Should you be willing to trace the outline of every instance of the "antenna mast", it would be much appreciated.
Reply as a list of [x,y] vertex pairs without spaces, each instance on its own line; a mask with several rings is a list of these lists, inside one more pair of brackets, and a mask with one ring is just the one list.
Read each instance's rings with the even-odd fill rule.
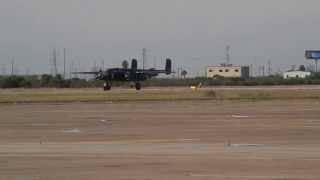
[[229,65],[230,67],[230,48],[232,48],[228,45],[227,47],[226,45],[226,61],[228,62],[226,62],[228,67]]
[[145,69],[147,58],[147,49],[145,48],[143,48],[142,53],[143,67],[143,69]]

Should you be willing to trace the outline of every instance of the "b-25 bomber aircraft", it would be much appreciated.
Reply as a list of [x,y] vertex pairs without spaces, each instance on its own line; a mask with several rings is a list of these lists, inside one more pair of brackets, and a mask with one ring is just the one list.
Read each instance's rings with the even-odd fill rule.
[[111,90],[112,85],[112,81],[129,82],[134,82],[136,90],[140,90],[141,88],[141,82],[151,78],[160,75],[158,74],[163,74],[170,75],[172,72],[172,63],[171,59],[166,59],[166,63],[165,68],[164,70],[158,70],[153,68],[149,69],[138,69],[138,63],[136,59],[132,59],[131,66],[131,68],[113,68],[107,69],[104,71],[102,70],[94,72],[76,72],[73,74],[90,74],[94,75],[96,80],[101,80],[105,81],[104,86],[104,90],[107,91]]

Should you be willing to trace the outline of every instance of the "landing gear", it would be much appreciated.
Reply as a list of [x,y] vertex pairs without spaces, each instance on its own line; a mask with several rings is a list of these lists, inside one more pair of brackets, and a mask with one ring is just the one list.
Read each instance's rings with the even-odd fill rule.
[[104,85],[104,91],[108,91],[111,90],[111,83],[109,82],[105,82]]
[[135,85],[136,90],[141,90],[141,83],[140,82],[136,82]]
[[131,81],[129,85],[131,89],[135,88],[135,83],[132,82]]

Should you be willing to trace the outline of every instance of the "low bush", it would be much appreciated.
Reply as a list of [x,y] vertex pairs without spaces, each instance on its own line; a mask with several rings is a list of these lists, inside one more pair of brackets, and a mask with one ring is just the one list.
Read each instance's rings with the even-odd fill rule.
[[[256,77],[248,79],[236,78],[225,78],[221,77],[209,78],[196,78],[174,79],[154,78],[143,82],[143,86],[156,86],[160,87],[177,86],[186,87],[194,85],[198,85],[200,82],[204,86],[240,86],[277,85],[320,85],[320,73],[316,73],[306,79],[284,79],[280,76]],[[63,79],[61,75],[53,76],[46,74],[39,76],[0,76],[0,88],[63,88],[81,88],[102,87],[104,82],[102,81],[89,80],[76,78],[68,79]],[[133,83],[113,82],[112,81],[112,85],[116,87],[123,86],[128,87]]]

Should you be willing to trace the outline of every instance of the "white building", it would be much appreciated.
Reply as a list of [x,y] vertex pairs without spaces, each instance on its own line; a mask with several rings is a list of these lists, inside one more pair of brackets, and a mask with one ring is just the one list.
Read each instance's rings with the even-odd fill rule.
[[304,78],[302,79],[306,78],[306,77],[311,75],[311,72],[299,71],[290,71],[283,73],[283,75],[284,79],[297,78]]
[[233,78],[249,78],[250,74],[249,70],[250,71],[248,66],[209,66],[208,68],[207,66],[206,74],[208,78],[212,78],[217,76]]

